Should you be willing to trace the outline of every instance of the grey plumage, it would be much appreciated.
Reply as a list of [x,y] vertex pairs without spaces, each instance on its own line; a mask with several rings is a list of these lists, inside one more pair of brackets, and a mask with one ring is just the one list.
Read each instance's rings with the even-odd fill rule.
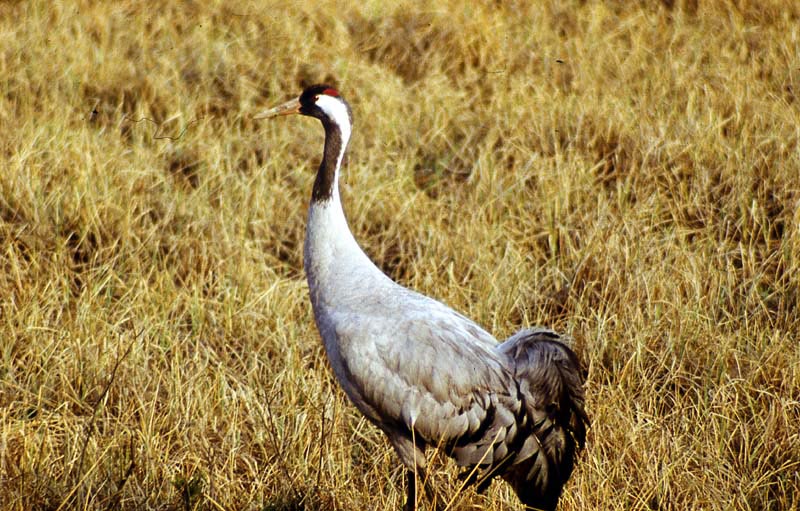
[[335,375],[352,403],[386,435],[410,473],[406,509],[413,509],[416,501],[414,473],[424,480],[426,446],[440,447],[465,469],[466,482],[484,490],[496,475],[508,482],[525,505],[540,509],[555,509],[562,488],[572,472],[576,451],[583,446],[588,419],[584,410],[583,376],[576,356],[554,331],[542,328],[523,330],[501,343],[474,322],[437,301],[400,286],[383,274],[360,249],[347,225],[338,194],[339,167],[351,132],[351,110],[334,89],[326,85],[309,87],[300,97],[265,114],[299,113],[319,118],[326,130],[325,149],[313,190],[307,227],[304,258],[314,316]]

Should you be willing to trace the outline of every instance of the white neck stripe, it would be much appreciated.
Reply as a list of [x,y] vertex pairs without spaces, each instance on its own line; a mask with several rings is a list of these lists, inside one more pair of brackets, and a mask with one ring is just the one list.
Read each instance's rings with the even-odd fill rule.
[[342,150],[339,159],[341,159],[341,154],[343,154],[349,140],[351,133],[351,122],[349,113],[346,105],[341,100],[322,94],[316,101],[316,105],[339,127],[342,141]]

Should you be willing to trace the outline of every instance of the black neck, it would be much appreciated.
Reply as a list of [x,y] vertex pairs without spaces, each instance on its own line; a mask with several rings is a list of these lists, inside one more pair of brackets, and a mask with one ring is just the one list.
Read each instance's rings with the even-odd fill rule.
[[334,187],[336,179],[336,168],[339,157],[343,149],[342,144],[341,130],[338,125],[326,120],[322,121],[325,131],[325,140],[322,160],[319,167],[313,188],[312,197],[312,202],[323,202],[331,199],[334,191]]

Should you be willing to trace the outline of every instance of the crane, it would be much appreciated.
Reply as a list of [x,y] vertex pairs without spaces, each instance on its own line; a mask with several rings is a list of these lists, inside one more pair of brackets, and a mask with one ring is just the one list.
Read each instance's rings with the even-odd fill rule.
[[338,185],[342,161],[352,130],[352,109],[333,86],[323,84],[307,87],[299,97],[263,112],[256,119],[295,114],[320,119],[325,131],[323,153],[311,194],[304,248],[304,264],[314,317],[335,377],[354,406],[386,435],[407,472],[405,511],[416,509],[418,478],[428,499],[435,500],[435,493],[427,481],[425,448],[439,447],[464,469],[461,478],[482,492],[496,476],[506,480],[526,507],[554,511],[566,480],[570,477],[579,450],[583,448],[589,420],[585,411],[584,376],[576,355],[556,332],[540,327],[521,330],[501,343],[471,320],[442,303],[395,283],[370,260],[351,233],[342,206]]

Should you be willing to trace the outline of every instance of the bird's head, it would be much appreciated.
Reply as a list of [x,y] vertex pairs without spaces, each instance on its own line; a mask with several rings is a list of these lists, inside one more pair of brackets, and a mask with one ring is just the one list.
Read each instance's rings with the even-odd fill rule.
[[322,121],[324,125],[333,124],[348,131],[352,122],[352,114],[349,106],[334,87],[324,84],[317,84],[306,88],[299,97],[267,110],[257,115],[254,119],[265,119],[284,115],[299,114],[314,117]]

